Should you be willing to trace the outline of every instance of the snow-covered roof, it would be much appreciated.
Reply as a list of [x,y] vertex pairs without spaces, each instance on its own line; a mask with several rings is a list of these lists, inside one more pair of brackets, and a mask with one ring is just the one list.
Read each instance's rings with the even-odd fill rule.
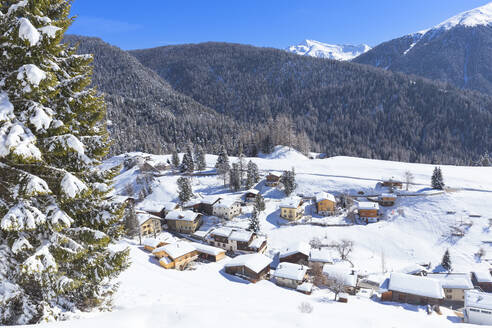
[[232,240],[242,242],[248,242],[251,238],[253,234],[253,232],[245,230],[235,230],[230,234],[229,239]]
[[334,253],[330,250],[326,248],[320,248],[322,249],[314,248],[310,250],[310,256],[309,260],[314,262],[331,263],[333,262],[334,258]]
[[173,259],[175,259],[192,252],[196,250],[192,243],[188,242],[178,242],[170,244],[155,249],[153,252],[154,253],[162,252],[163,251],[167,254]]
[[194,212],[190,210],[183,210],[185,211],[177,210],[173,210],[168,213],[165,218],[167,220],[173,220],[190,221],[194,221],[199,215],[199,213]]
[[472,273],[476,276],[475,277],[479,283],[490,282],[492,282],[492,277],[489,271],[475,271]]
[[274,273],[274,277],[279,278],[292,279],[290,280],[302,281],[307,273],[308,267],[306,266],[301,265],[292,263],[285,262],[281,262],[277,267],[277,268]]
[[199,203],[205,204],[212,205],[221,199],[222,199],[221,197],[217,196],[207,196],[202,199],[201,199]]
[[449,274],[427,274],[427,278],[432,278],[440,281],[443,288],[456,289],[473,289],[474,287],[471,281],[469,274],[465,273],[453,273]]
[[165,203],[151,200],[144,200],[136,206],[136,208],[142,210],[150,212],[159,212],[165,207]]
[[370,210],[379,209],[379,204],[374,202],[359,202],[358,205],[358,209],[361,210]]
[[226,227],[219,227],[221,228],[214,229],[211,233],[211,235],[220,236],[220,237],[224,237],[228,238],[231,234],[233,230],[232,228]]
[[334,278],[342,279],[345,286],[356,287],[357,283],[357,277],[358,277],[356,273],[352,274],[352,269],[345,265],[339,264],[323,264],[323,274],[329,277]]
[[263,243],[267,240],[266,237],[262,236],[260,236],[256,238],[252,240],[252,241],[249,245],[250,248],[255,249],[259,249]]
[[136,214],[137,220],[139,223],[139,225],[141,225],[150,219],[160,220],[162,219],[158,217],[150,214],[146,212],[137,212]]
[[321,202],[319,201],[327,200],[332,202],[336,202],[335,196],[329,193],[324,192],[320,192],[315,195],[316,202]]
[[212,206],[215,208],[230,208],[235,204],[239,203],[236,199],[230,198],[225,198],[221,199],[216,203]]
[[151,247],[155,248],[161,241],[157,240],[153,238],[148,238],[144,239],[143,242],[142,242],[144,246]]
[[409,265],[400,270],[399,271],[399,272],[413,275],[422,272],[427,272],[428,270],[422,266],[418,264],[412,264],[410,265]]
[[464,303],[465,307],[472,307],[490,310],[492,310],[492,294],[490,293],[480,292],[481,291],[470,289],[472,290],[465,290],[465,299]]
[[397,195],[392,193],[383,193],[378,197],[381,198],[391,198],[396,199],[397,197]]
[[304,242],[300,242],[291,246],[290,246],[284,250],[280,253],[279,258],[284,258],[292,255],[298,253],[305,254],[303,255],[309,256],[311,251],[311,247],[308,243]]
[[301,198],[297,197],[293,197],[285,199],[279,204],[280,208],[298,208],[301,202]]
[[303,283],[298,286],[297,286],[296,290],[303,292],[311,292],[313,287],[313,284],[308,282],[303,282]]
[[168,257],[161,257],[163,258],[159,259],[159,262],[167,265],[168,264],[172,262],[172,260]]
[[250,189],[246,191],[245,194],[246,194],[250,193],[255,195],[259,194],[259,190],[254,189]]
[[271,264],[272,259],[262,254],[256,253],[243,255],[238,256],[225,264],[225,267],[229,267],[244,266],[256,273],[258,273]]
[[391,273],[389,283],[388,290],[394,291],[431,298],[440,299],[444,298],[444,293],[443,289],[439,280],[419,276],[415,276],[401,273]]
[[191,243],[196,250],[201,253],[204,253],[209,255],[216,256],[222,253],[225,253],[225,250],[215,247],[199,243],[193,242]]

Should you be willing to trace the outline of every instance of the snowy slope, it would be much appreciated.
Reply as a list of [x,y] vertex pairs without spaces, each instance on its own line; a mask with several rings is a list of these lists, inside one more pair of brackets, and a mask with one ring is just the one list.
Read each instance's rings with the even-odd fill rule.
[[435,26],[433,29],[443,29],[448,30],[456,26],[460,25],[469,27],[473,27],[481,25],[485,25],[486,26],[492,24],[492,2],[483,6],[464,12],[454,16],[447,20]]
[[[272,256],[279,251],[299,242],[309,242],[314,236],[328,242],[343,239],[353,240],[355,244],[352,260],[359,271],[383,277],[381,259],[384,255],[385,271],[391,272],[419,262],[430,262],[435,266],[439,263],[445,250],[450,249],[452,263],[456,272],[468,272],[475,269],[489,269],[488,263],[476,261],[473,254],[482,246],[487,253],[486,258],[492,257],[492,249],[481,241],[492,240],[492,233],[489,229],[488,219],[492,217],[492,168],[472,167],[442,166],[445,183],[453,189],[446,193],[429,195],[428,188],[433,165],[414,164],[346,157],[311,160],[285,147],[276,147],[274,154],[260,158],[251,158],[259,167],[263,175],[270,171],[280,172],[295,167],[298,186],[296,193],[309,194],[322,190],[335,193],[375,192],[375,183],[386,177],[401,178],[407,169],[416,176],[410,192],[422,196],[398,198],[396,206],[384,209],[386,218],[377,224],[342,227],[322,227],[309,225],[283,226],[284,221],[278,216],[278,204],[284,197],[283,192],[263,186],[261,182],[257,187],[266,198],[266,209],[260,216],[261,229],[268,237],[268,255]],[[444,327],[457,326],[458,319],[452,311],[445,309],[443,315],[427,315],[423,307],[392,303],[382,303],[376,299],[350,296],[348,304],[334,303],[328,290],[316,290],[310,297],[288,289],[278,287],[269,281],[250,284],[224,273],[223,266],[229,259],[217,263],[197,264],[194,270],[182,272],[162,269],[153,258],[132,241],[124,240],[114,247],[131,247],[132,266],[120,276],[121,287],[115,298],[115,311],[111,313],[73,314],[81,320],[46,325],[50,327],[84,327],[88,326],[149,327],[163,326],[184,327],[213,327],[231,325],[239,326],[302,327],[329,323],[346,327]],[[176,174],[165,174],[154,181],[152,192],[146,199],[161,202],[176,201]],[[202,195],[219,194],[225,197],[239,197],[242,193],[233,193],[223,188],[221,179],[215,176],[201,176],[192,178],[193,191]],[[131,169],[118,176],[115,184],[116,192],[122,192],[127,184],[135,183],[139,171]],[[450,228],[463,220],[473,223],[461,239],[450,236]],[[250,208],[246,208],[241,216],[225,224],[230,226],[247,227]],[[119,156],[105,161],[104,168],[120,164],[124,157]],[[302,313],[298,306],[303,302],[309,303],[314,310],[310,313]],[[150,161],[156,163],[166,161],[170,156],[149,155]],[[213,168],[217,156],[206,155],[207,166]],[[481,214],[481,218],[469,218],[470,213]]]
[[306,40],[298,45],[291,46],[287,48],[287,51],[297,54],[302,55],[306,55],[314,57],[331,59],[343,61],[348,61],[371,49],[368,45],[363,44],[359,45],[336,45],[324,43],[318,41],[312,40]]

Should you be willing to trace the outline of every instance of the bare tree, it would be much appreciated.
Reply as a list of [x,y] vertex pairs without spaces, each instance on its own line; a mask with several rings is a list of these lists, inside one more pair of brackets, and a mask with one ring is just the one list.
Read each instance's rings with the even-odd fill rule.
[[353,241],[344,239],[337,243],[332,244],[334,247],[338,252],[340,256],[341,260],[347,261],[353,265],[349,258],[350,253],[353,251],[353,247],[354,245]]
[[328,289],[332,292],[334,293],[334,300],[336,301],[339,294],[343,292],[345,292],[345,281],[342,275],[334,275],[329,277],[328,278]]
[[408,170],[406,170],[404,176],[406,185],[406,189],[408,192],[409,188],[409,185],[413,183],[414,181],[414,175]]
[[323,245],[321,241],[318,237],[314,237],[310,240],[309,245],[312,247],[310,248],[320,249],[324,246]]

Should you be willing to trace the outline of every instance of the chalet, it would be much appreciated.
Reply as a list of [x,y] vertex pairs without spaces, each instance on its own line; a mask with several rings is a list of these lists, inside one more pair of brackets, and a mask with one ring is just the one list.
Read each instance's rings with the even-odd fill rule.
[[402,189],[403,187],[403,182],[398,180],[393,177],[390,178],[386,179],[385,179],[381,182],[381,186],[384,187],[388,188],[391,190],[398,189]]
[[360,219],[367,223],[371,223],[378,222],[380,216],[379,207],[378,203],[372,202],[358,202],[357,209],[357,213]]
[[221,199],[213,205],[213,215],[221,218],[229,220],[240,214],[241,214],[241,206],[240,202],[237,201],[232,199]]
[[392,206],[395,204],[397,197],[395,194],[391,193],[383,193],[378,197],[378,201],[379,205],[384,206]]
[[154,236],[162,231],[162,223],[161,218],[142,211],[137,211],[136,215],[140,230],[140,235],[143,236],[154,235]]
[[199,258],[204,259],[208,261],[215,262],[219,261],[225,258],[225,250],[215,247],[199,243],[192,242],[193,248],[194,246],[197,251],[198,255]]
[[193,261],[198,257],[198,253],[195,247],[191,243],[185,242],[178,242],[170,244],[154,249],[153,253],[158,259],[161,266],[167,269],[172,269],[183,270],[189,263]]
[[139,168],[140,172],[154,174],[159,174],[159,170],[157,169],[152,165],[149,162],[145,161],[146,162],[137,164]]
[[317,212],[320,215],[332,215],[335,213],[336,201],[335,197],[331,194],[324,192],[320,192],[315,195],[316,206]]
[[163,218],[171,211],[174,210],[179,209],[179,205],[177,203],[171,202],[158,202],[146,200],[139,204],[138,209],[149,213],[155,216],[157,216]]
[[468,290],[475,289],[471,281],[469,273],[437,273],[433,274],[429,273],[426,278],[432,278],[440,281],[442,287],[444,291],[446,301],[451,302],[459,303],[459,306],[463,304],[465,297],[465,291]]
[[274,173],[269,173],[266,177],[265,185],[271,187],[273,187],[278,186],[280,179],[281,176],[280,175],[272,174]]
[[282,251],[279,255],[279,261],[282,262],[294,263],[298,264],[307,265],[309,264],[309,258],[311,250],[311,246],[307,243],[301,243],[303,242],[297,244]]
[[312,293],[313,285],[313,283],[307,282],[303,282],[303,283],[297,286],[296,290],[304,294],[309,295]]
[[387,300],[396,302],[405,303],[425,305],[429,304],[431,305],[440,304],[443,300],[445,296],[442,286],[439,280],[424,277],[409,275],[401,273],[391,273],[390,277],[387,282],[387,292],[382,293],[382,300]]
[[251,203],[251,202],[255,202],[257,195],[259,195],[259,191],[255,189],[250,189],[246,191],[244,197],[246,202]]
[[296,264],[285,262],[278,265],[273,275],[275,277],[277,286],[281,286],[296,289],[300,285],[307,280],[308,276],[307,275],[308,267],[303,265]]
[[225,272],[229,274],[236,275],[246,279],[252,282],[256,282],[260,280],[265,279],[268,274],[270,270],[270,266],[272,259],[262,254],[248,254],[242,255],[236,257],[227,263],[225,265]]
[[336,280],[342,280],[344,287],[344,291],[351,294],[355,294],[358,280],[358,276],[354,269],[344,265],[340,264],[325,264],[322,271],[324,278],[324,283],[329,286]]
[[195,232],[202,224],[202,215],[198,213],[191,211],[187,210],[183,211],[179,210],[173,210],[167,214],[165,218],[168,226],[169,230],[178,232],[182,233],[191,234]]
[[156,164],[155,167],[158,171],[167,171],[171,169],[172,168],[171,164],[163,162],[160,162]]
[[145,238],[142,243],[144,247],[144,249],[151,252],[156,248],[166,245],[167,243],[164,242],[153,238]]
[[464,311],[463,310],[464,317],[464,322],[467,323],[479,325],[492,325],[492,294],[483,292],[476,290],[465,290]]
[[492,293],[492,277],[489,271],[475,271],[473,272],[472,273],[472,282],[475,287],[479,287],[482,291],[490,293],[491,291]]
[[213,209],[215,204],[219,202],[221,199],[221,197],[215,196],[207,196],[199,201],[197,210],[198,212],[203,214],[204,215],[215,215],[212,213],[214,213]]
[[298,197],[293,197],[291,198],[285,199],[280,205],[280,217],[290,221],[295,221],[301,219],[303,216],[303,206],[302,208],[303,203],[302,199]]
[[227,251],[243,253],[262,253],[266,250],[267,244],[266,237],[258,236],[254,233],[250,231],[230,228],[228,227],[222,227],[212,231],[209,235],[208,240],[210,245],[222,248]]

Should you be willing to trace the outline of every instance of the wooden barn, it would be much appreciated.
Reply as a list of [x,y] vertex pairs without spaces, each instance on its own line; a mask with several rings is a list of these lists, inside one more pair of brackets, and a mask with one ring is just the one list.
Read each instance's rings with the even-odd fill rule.
[[397,198],[396,194],[390,193],[383,193],[378,197],[378,201],[379,205],[384,206],[393,206],[395,203]]
[[438,280],[425,277],[411,275],[400,273],[392,273],[387,283],[388,284],[387,291],[382,296],[382,300],[388,300],[396,302],[423,305],[437,305],[441,304],[445,297],[445,295],[441,284]]
[[270,173],[266,176],[265,186],[266,185],[272,187],[278,186],[280,179],[281,176],[276,174]]
[[151,252],[155,249],[162,246],[166,245],[168,243],[161,241],[157,240],[153,238],[145,238],[142,243],[144,247],[144,249]]
[[254,283],[267,277],[270,271],[270,264],[272,263],[272,259],[262,254],[254,253],[256,254],[250,254],[242,255],[238,256],[225,264],[225,272],[229,274],[236,275],[243,278],[248,280]]
[[472,273],[472,282],[475,287],[479,287],[482,291],[490,293],[491,291],[492,293],[492,277],[489,271],[475,271],[473,272]]
[[279,262],[286,262],[307,265],[309,264],[309,259],[311,247],[308,243],[302,242],[286,249],[279,254]]
[[273,275],[278,286],[286,287],[296,289],[300,285],[307,280],[308,277],[307,272],[309,268],[307,266],[291,263],[285,262],[281,262],[277,267]]
[[402,189],[403,187],[403,182],[398,180],[393,177],[387,179],[385,179],[381,182],[381,186],[389,188],[390,190],[397,189]]
[[255,189],[250,189],[246,191],[244,195],[245,201],[250,203],[255,202],[257,195],[259,195],[259,191]]
[[359,202],[357,206],[357,211],[359,218],[367,223],[371,223],[378,222],[380,216],[379,207],[378,203],[372,202]]
[[226,254],[225,256],[226,251],[223,249],[203,244],[193,242],[192,245],[194,246],[198,253],[198,257],[202,259],[204,259],[211,262],[216,262],[221,260],[225,258]]

